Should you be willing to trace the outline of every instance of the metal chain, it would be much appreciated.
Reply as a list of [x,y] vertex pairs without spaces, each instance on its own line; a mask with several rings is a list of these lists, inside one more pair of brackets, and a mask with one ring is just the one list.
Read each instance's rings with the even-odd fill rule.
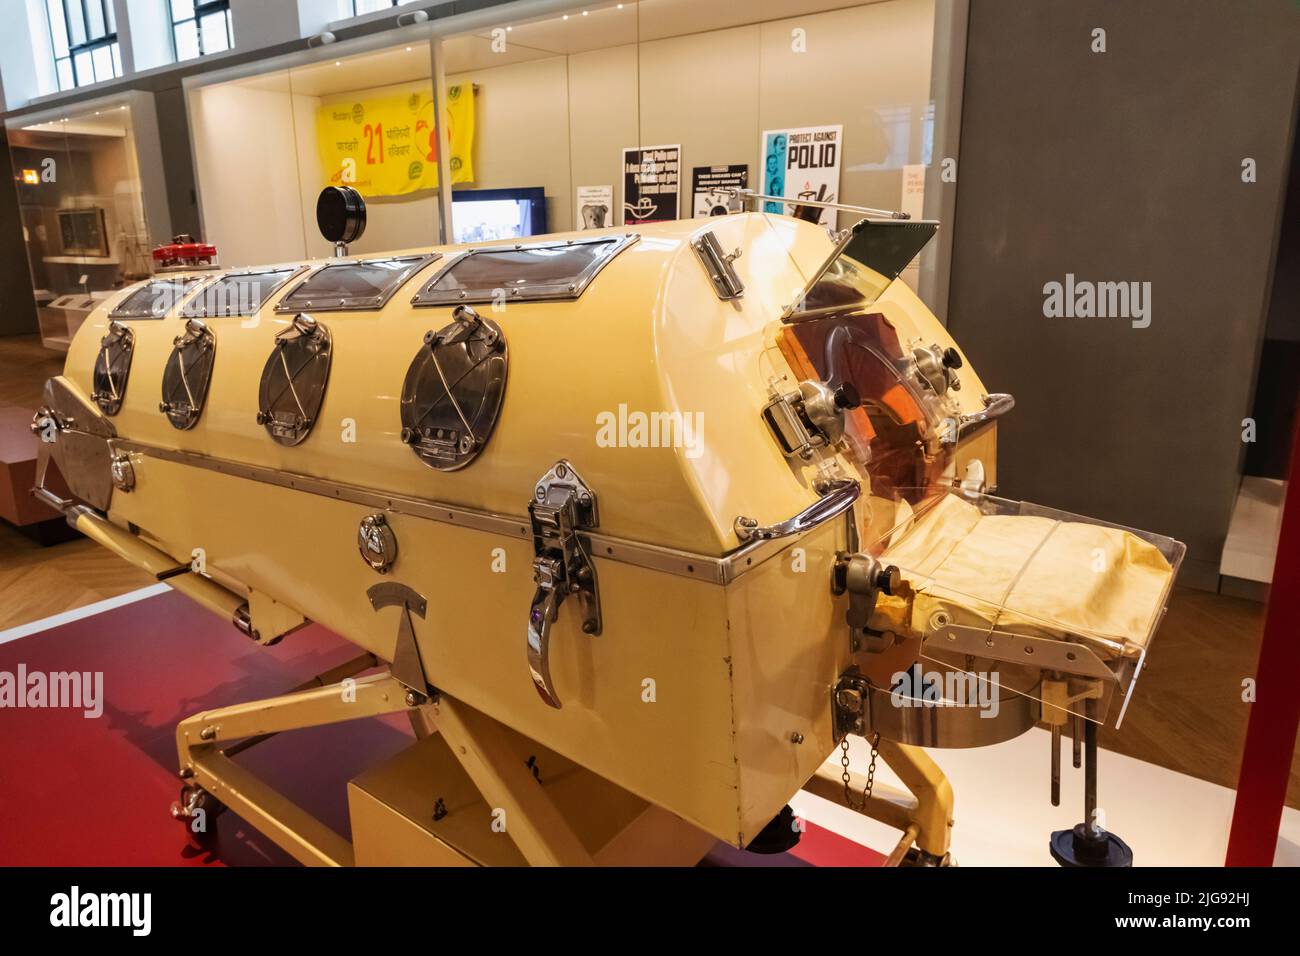
[[841,743],[842,753],[841,757],[842,773],[846,805],[851,809],[858,811],[864,810],[872,796],[874,784],[874,775],[877,763],[880,732],[873,735],[871,746],[870,762],[860,804],[851,788],[851,783],[848,735],[844,737]]

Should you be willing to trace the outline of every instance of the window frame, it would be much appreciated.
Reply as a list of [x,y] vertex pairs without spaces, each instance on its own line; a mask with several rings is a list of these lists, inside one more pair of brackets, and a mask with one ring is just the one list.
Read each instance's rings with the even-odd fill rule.
[[[50,42],[50,49],[58,92],[64,92],[123,77],[119,39],[112,0],[42,0]],[[62,31],[67,54],[60,57],[55,41],[56,32],[51,7],[56,5],[60,11]],[[106,48],[110,59],[111,75],[101,78],[97,75],[95,52]],[[103,33],[96,37],[90,37],[90,4],[98,5]],[[70,4],[75,4],[79,12],[81,29],[84,39],[78,43],[74,42]],[[78,60],[83,54],[90,57],[88,68],[91,75],[87,78],[81,78]],[[71,80],[71,86],[65,86],[60,64],[66,64]]]
[[552,239],[527,243],[509,241],[471,247],[452,257],[423,285],[411,300],[411,306],[419,308],[466,304],[480,304],[494,302],[504,287],[494,283],[489,287],[462,287],[458,289],[437,289],[438,282],[452,275],[457,267],[472,258],[524,251],[547,251],[597,244],[611,246],[601,257],[592,259],[579,273],[538,282],[531,286],[512,286],[505,295],[505,302],[516,302],[578,299],[607,265],[640,239],[640,233],[611,231],[592,236],[556,240]]
[[[235,50],[235,40],[233,30],[233,17],[230,0],[193,0],[192,5],[193,11],[192,16],[177,18],[171,0],[163,0],[167,5],[167,11],[171,24],[170,32],[174,62],[179,63],[205,56],[228,52]],[[206,17],[217,13],[224,13],[227,46],[223,50],[209,51],[204,49],[201,21]],[[183,61],[180,56],[177,31],[180,26],[190,23],[194,25],[198,54]]]

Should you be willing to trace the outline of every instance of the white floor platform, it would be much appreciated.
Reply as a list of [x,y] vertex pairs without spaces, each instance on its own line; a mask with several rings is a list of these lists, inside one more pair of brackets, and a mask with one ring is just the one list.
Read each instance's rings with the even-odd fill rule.
[[[1049,733],[1036,729],[1002,745],[971,750],[933,750],[929,752],[948,776],[956,797],[952,855],[960,866],[1056,866],[1047,849],[1050,831],[1071,827],[1083,818],[1083,769],[1073,769],[1068,736],[1062,741],[1062,806],[1053,809],[1049,797]],[[1099,759],[1099,803],[1106,826],[1127,841],[1134,853],[1135,866],[1223,866],[1235,791],[1103,749]],[[899,839],[899,832],[821,798],[801,791],[791,805],[802,818],[885,854]],[[1283,815],[1275,866],[1300,866],[1300,811],[1287,807]],[[871,752],[864,739],[851,737],[850,757],[854,773],[865,773]],[[901,781],[881,763],[876,774],[876,786],[902,790]],[[839,770],[838,753],[832,764]]]
[[1281,508],[1286,484],[1280,480],[1246,476],[1242,479],[1222,553],[1220,575],[1266,583],[1271,582],[1281,521]]

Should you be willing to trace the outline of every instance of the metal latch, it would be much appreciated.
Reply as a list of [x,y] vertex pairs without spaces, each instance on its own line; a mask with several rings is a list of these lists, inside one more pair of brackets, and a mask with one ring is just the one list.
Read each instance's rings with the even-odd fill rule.
[[712,232],[704,232],[691,242],[692,247],[696,253],[719,298],[723,300],[731,300],[741,297],[744,292],[744,286],[731,263],[742,255],[742,250],[738,247],[730,254],[724,253],[719,240]]
[[809,460],[813,457],[814,449],[834,444],[844,435],[844,412],[861,406],[861,397],[850,381],[842,383],[833,388],[819,382],[807,380],[800,383],[798,389],[776,395],[763,407],[762,416],[786,457]]
[[528,666],[536,689],[545,703],[558,709],[561,705],[553,684],[549,667],[549,643],[552,629],[565,598],[572,594],[579,600],[583,633],[594,636],[599,635],[603,627],[595,567],[578,533],[599,526],[596,496],[567,461],[559,460],[537,483],[533,499],[528,505],[534,549],[533,571],[536,587],[529,614],[527,637]]
[[833,739],[838,742],[851,733],[865,736],[869,720],[869,712],[873,687],[869,681],[854,667],[842,675],[832,689],[832,725]]
[[850,597],[845,619],[850,631],[850,647],[855,652],[862,650],[875,653],[885,650],[894,643],[892,635],[871,630],[868,625],[880,594],[897,595],[902,589],[902,579],[899,569],[892,565],[883,565],[875,558],[867,554],[839,552],[832,570],[832,594],[839,595],[847,592]]

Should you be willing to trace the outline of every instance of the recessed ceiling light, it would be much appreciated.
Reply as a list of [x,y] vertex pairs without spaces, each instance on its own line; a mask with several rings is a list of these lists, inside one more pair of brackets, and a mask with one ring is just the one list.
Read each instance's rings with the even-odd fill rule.
[[512,26],[507,26],[506,29],[507,32],[511,32],[513,28]]
[[341,66],[341,61],[336,61],[334,65],[337,66],[335,67]]
[[588,16],[588,11],[584,11],[586,10],[582,11],[582,16]]
[[406,50],[406,52],[412,52],[412,47],[409,46],[405,48]]
[[570,17],[567,14],[562,16],[562,20],[568,21],[566,20]]

